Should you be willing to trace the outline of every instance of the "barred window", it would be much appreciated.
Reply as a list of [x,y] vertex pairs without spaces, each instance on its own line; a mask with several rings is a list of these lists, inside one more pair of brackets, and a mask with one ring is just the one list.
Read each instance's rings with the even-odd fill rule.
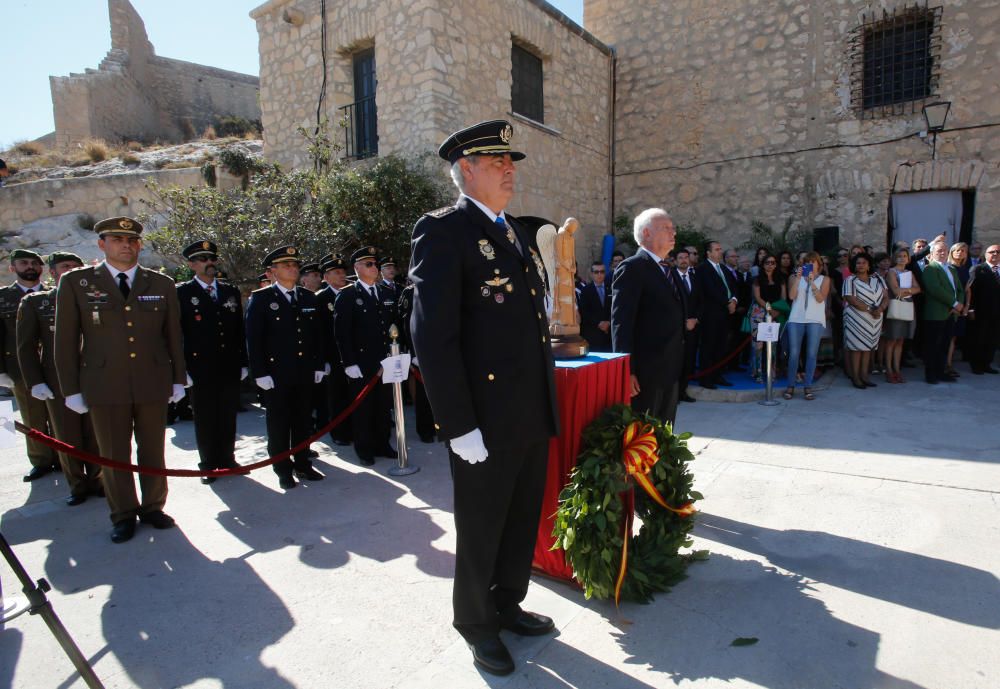
[[871,117],[916,112],[923,100],[934,96],[937,87],[940,46],[940,30],[941,7],[929,8],[925,7],[902,8],[893,12],[870,16],[854,33],[852,44],[854,62],[852,92],[853,105],[862,115]]
[[542,59],[516,44],[512,44],[512,84],[511,95],[512,111],[540,123],[544,123],[543,76]]

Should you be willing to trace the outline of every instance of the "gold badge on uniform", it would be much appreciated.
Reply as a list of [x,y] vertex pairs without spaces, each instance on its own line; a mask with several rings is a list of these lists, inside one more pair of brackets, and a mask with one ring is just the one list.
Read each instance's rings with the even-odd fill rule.
[[512,137],[512,128],[510,124],[508,124],[499,131],[499,137],[504,144],[509,144]]
[[294,255],[295,253],[295,248],[293,247],[288,247],[286,250],[286,254],[290,255]]
[[206,250],[208,250],[210,247],[210,243],[207,241],[203,241],[202,244],[202,248]]
[[490,242],[484,238],[479,241],[479,249],[482,255],[489,261],[495,260],[496,257],[494,248]]
[[132,221],[128,219],[121,219],[119,222],[119,227],[124,230],[128,230],[132,229],[133,225]]

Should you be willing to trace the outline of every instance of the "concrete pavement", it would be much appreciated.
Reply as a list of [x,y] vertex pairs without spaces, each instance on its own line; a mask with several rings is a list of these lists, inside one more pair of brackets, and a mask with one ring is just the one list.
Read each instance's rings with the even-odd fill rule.
[[[691,430],[697,488],[704,493],[694,546],[712,551],[709,561],[693,565],[687,580],[646,606],[587,601],[575,588],[536,576],[525,607],[552,615],[560,631],[550,638],[507,638],[519,669],[507,679],[480,675],[449,620],[454,544],[449,474],[442,445],[411,444],[411,460],[423,470],[399,481],[386,476],[387,460],[370,469],[358,467],[352,452],[317,444],[326,479],[282,494],[270,469],[204,486],[194,479],[171,479],[167,509],[180,528],[160,532],[141,525],[133,542],[114,546],[103,500],[66,508],[61,475],[26,484],[19,479],[28,467],[22,446],[0,452],[0,528],[33,577],[49,579],[53,606],[107,687],[181,687],[247,689],[506,687],[519,689],[693,687],[993,689],[1000,678],[1000,445],[996,432],[1000,376],[971,376],[964,364],[959,384],[931,386],[918,382],[859,391],[840,378],[810,403],[799,397],[775,407],[707,402],[681,405],[678,430]],[[40,619],[25,614],[0,629],[0,688],[29,689],[84,687]],[[239,461],[264,458],[262,415],[256,410],[240,415]],[[190,422],[168,429],[168,465],[194,468],[197,462]],[[6,563],[0,563],[4,595],[19,590]],[[758,637],[753,646],[731,647],[736,637]]]

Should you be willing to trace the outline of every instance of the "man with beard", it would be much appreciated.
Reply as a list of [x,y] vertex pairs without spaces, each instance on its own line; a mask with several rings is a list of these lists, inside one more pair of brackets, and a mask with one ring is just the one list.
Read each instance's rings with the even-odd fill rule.
[[[80,414],[66,407],[62,396],[55,364],[54,341],[55,336],[56,288],[28,294],[21,301],[17,318],[17,344],[18,360],[25,384],[34,399],[44,402],[56,438],[72,446],[93,454],[99,453],[89,414]],[[100,465],[83,461],[64,453],[59,453],[59,460],[71,492],[65,502],[70,506],[80,505],[91,495],[104,495]],[[74,254],[65,252],[53,252],[48,259],[51,274],[57,286],[63,274],[83,266],[82,260]]]
[[[326,396],[325,416],[316,420],[318,428],[324,426],[343,411],[351,401],[349,382],[341,362],[334,329],[334,304],[337,296],[347,285],[347,262],[341,254],[329,254],[320,259],[320,267],[323,273],[324,285],[316,294],[324,344],[323,351],[325,364],[329,366],[330,372],[326,379],[323,392]],[[330,430],[330,439],[336,446],[346,446],[352,443],[351,419],[347,418],[337,426]]]
[[[164,469],[164,445],[167,404],[184,398],[186,377],[176,287],[171,279],[138,264],[143,226],[137,221],[124,216],[99,221],[94,228],[106,260],[96,266],[79,269],[61,279],[57,294],[55,353],[57,371],[66,406],[82,415],[89,410],[102,456],[130,464],[134,436],[138,466]],[[133,473],[105,468],[102,475],[112,523],[111,541],[118,544],[133,538],[137,519],[159,530],[174,527],[174,520],[162,511],[167,497],[167,478],[150,474],[140,475],[141,501],[137,498]]]
[[[15,249],[10,255],[10,272],[16,274],[16,280],[10,285],[0,290],[0,327],[2,331],[3,351],[0,357],[0,385],[12,388],[23,423],[44,433],[48,432],[49,417],[44,401],[34,398],[23,380],[17,357],[16,332],[17,315],[20,302],[24,296],[42,290],[40,282],[43,265],[41,258],[37,253],[23,249]],[[26,439],[27,452],[32,468],[22,479],[27,482],[34,481],[57,468],[57,455],[52,449],[35,440]]]
[[[204,471],[237,467],[235,456],[236,417],[239,406],[240,382],[248,376],[248,366],[242,305],[239,290],[218,280],[218,258],[216,244],[207,240],[199,240],[186,247],[182,253],[195,275],[193,279],[177,286],[187,371],[190,378],[196,441],[199,454],[199,468]],[[215,477],[201,477],[202,484],[213,484]]]

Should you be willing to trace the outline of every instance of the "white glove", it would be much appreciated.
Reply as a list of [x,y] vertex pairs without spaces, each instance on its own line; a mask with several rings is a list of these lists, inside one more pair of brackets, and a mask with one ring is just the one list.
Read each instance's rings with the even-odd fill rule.
[[327,372],[320,370],[322,371],[314,371],[314,383],[318,384],[321,383]]
[[184,398],[186,394],[185,390],[185,386],[180,384],[173,384],[172,389],[173,393],[169,399],[169,403],[175,403],[179,401]]
[[0,386],[10,388],[14,388],[14,382],[10,375],[6,373],[0,373]]
[[90,408],[87,406],[81,393],[76,393],[65,398],[65,406],[78,414],[87,414]]
[[275,386],[274,382],[271,376],[263,376],[255,379],[256,385],[264,390],[272,390]]
[[329,363],[326,363],[324,367],[324,375],[329,375],[331,372],[331,367]]
[[189,387],[193,386],[193,380],[188,372],[187,374],[186,372],[186,383],[183,387]]
[[488,455],[480,430],[476,428],[471,431],[450,441],[450,445],[453,452],[461,458],[471,464],[475,464],[486,460]]
[[249,369],[246,367],[242,367],[244,368],[241,368],[240,376],[240,380],[243,381],[244,380],[248,377],[249,373]]
[[51,389],[44,383],[35,384],[31,389],[31,396],[36,399],[44,401],[45,400],[50,400],[54,399],[54,395]]
[[354,379],[358,379],[362,378],[362,373],[358,365],[353,365],[351,366],[345,367],[345,373],[349,378]]
[[416,356],[413,356],[411,360],[411,364],[414,366],[420,367],[419,366],[418,360]]

